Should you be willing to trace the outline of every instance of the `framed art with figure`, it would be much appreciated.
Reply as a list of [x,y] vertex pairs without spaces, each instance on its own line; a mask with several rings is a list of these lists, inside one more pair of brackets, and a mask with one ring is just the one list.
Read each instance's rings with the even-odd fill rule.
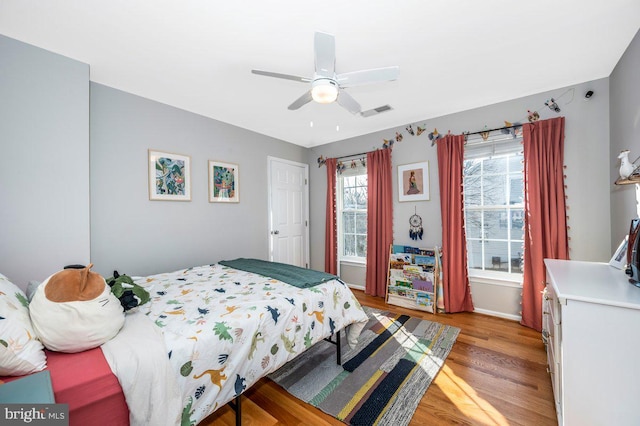
[[398,193],[400,202],[411,201],[427,201],[430,199],[429,188],[429,167],[428,162],[421,162],[398,166]]
[[226,202],[228,203],[239,202],[239,168],[237,164],[228,163],[209,160],[209,202]]
[[149,197],[150,200],[185,201],[191,201],[190,161],[190,157],[183,155],[148,149]]

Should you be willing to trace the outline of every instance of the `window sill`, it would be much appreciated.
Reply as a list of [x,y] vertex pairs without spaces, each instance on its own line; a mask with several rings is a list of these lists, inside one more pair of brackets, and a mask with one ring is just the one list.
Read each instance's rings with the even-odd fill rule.
[[469,272],[469,280],[476,283],[500,286],[521,288],[522,286],[523,274],[513,274],[501,272],[483,271],[473,270]]
[[339,262],[343,265],[352,266],[365,267],[366,265],[366,260],[346,259],[340,259]]

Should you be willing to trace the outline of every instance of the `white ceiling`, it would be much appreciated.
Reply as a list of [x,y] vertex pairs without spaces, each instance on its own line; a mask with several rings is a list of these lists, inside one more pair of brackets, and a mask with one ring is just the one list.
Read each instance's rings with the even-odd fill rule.
[[[0,33],[89,64],[92,81],[306,147],[311,147],[452,113],[609,76],[640,26],[640,0],[548,0],[526,1],[490,0],[352,0],[311,2],[302,0],[249,1],[181,0],[0,0]],[[351,114],[337,104],[321,105],[312,102],[293,112],[286,107],[310,88],[303,83],[254,75],[251,68],[310,77],[314,72],[313,40],[315,31],[327,32],[336,36],[336,73],[398,65],[401,73],[397,81],[346,89],[367,110],[389,103],[394,110],[366,118]]]

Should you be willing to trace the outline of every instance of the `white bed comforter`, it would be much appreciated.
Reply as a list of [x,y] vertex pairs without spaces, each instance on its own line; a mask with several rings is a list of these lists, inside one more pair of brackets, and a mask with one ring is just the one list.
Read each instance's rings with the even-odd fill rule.
[[114,338],[102,345],[102,351],[112,371],[117,377],[122,388],[129,408],[130,426],[160,425],[174,425],[180,423],[182,407],[182,399],[181,390],[174,371],[166,354],[166,349],[161,331],[147,316],[137,310],[126,315],[125,324],[118,334]]
[[[346,327],[347,341],[353,346],[368,319],[354,295],[342,282],[335,280],[307,289],[301,289],[273,279],[215,264],[147,277],[134,277],[135,281],[149,290],[151,301],[140,307],[138,313],[128,314],[123,332],[102,347],[108,361],[121,384],[130,408],[132,425],[137,424],[196,424],[251,386],[261,378],[274,371],[315,343]],[[152,371],[140,371],[150,366]],[[150,418],[163,419],[159,423]]]

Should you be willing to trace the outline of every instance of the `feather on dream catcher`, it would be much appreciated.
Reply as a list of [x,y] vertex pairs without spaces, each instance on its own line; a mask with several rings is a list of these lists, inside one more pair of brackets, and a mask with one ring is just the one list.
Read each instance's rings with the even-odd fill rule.
[[424,231],[422,225],[422,218],[416,213],[409,218],[410,230],[409,235],[412,240],[417,240],[418,238],[422,240],[423,233]]

